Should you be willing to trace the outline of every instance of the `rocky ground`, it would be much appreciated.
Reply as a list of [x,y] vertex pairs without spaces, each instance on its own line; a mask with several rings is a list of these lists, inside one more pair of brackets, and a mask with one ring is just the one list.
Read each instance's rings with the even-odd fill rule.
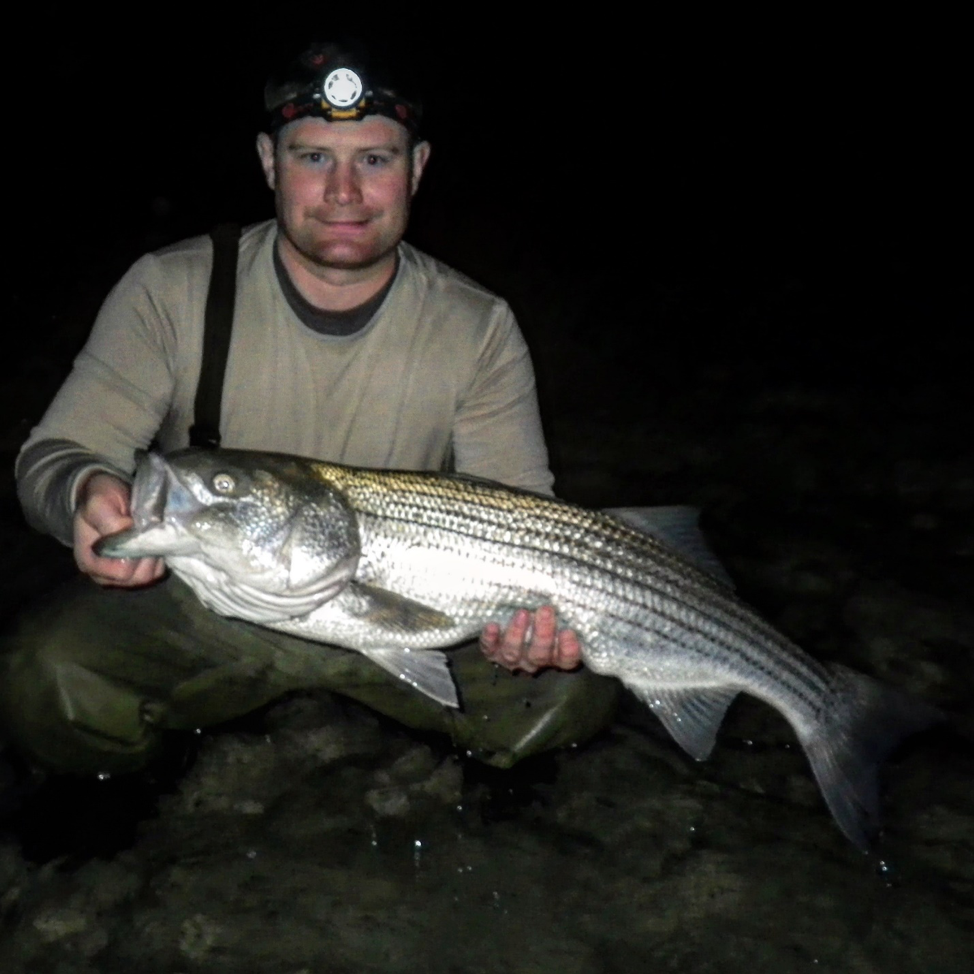
[[[418,737],[334,696],[300,693],[236,724],[204,733],[147,776],[103,781],[52,779],[30,792],[15,768],[8,770],[0,842],[0,970],[36,974],[346,974],[428,971],[455,974],[628,974],[633,971],[900,974],[970,971],[974,922],[974,455],[968,387],[972,350],[965,273],[948,216],[953,183],[930,178],[887,213],[882,191],[915,171],[884,169],[894,128],[855,142],[839,167],[802,127],[813,162],[793,163],[797,123],[787,146],[721,134],[720,151],[741,157],[707,184],[700,137],[660,174],[647,202],[627,192],[628,176],[602,164],[602,194],[575,190],[576,170],[563,159],[538,182],[463,168],[472,144],[447,144],[416,214],[415,241],[510,297],[533,349],[561,496],[594,506],[690,502],[702,508],[704,529],[747,600],[811,654],[867,672],[942,707],[949,722],[908,742],[885,768],[886,828],[871,854],[861,855],[837,832],[790,729],[778,714],[749,698],[735,702],[708,763],[689,761],[645,708],[627,698],[615,724],[593,743],[497,773],[468,761],[444,740]],[[194,198],[150,188],[127,217],[120,201],[70,275],[20,277],[10,296],[20,336],[0,389],[0,460],[6,469],[63,375],[102,296],[127,263],[148,247],[205,227],[213,214]],[[73,569],[68,554],[23,526],[9,478],[0,484],[0,609],[5,615]],[[556,214],[580,213],[579,199],[613,204],[596,240]],[[828,193],[869,171],[838,203]]]

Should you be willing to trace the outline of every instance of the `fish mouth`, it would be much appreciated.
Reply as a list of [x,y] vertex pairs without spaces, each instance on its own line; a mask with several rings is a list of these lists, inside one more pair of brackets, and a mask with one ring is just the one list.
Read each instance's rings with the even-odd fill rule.
[[100,539],[93,548],[99,557],[125,558],[157,556],[179,553],[191,542],[191,536],[182,530],[186,522],[202,509],[202,505],[160,454],[138,450],[136,472],[131,493],[130,508],[133,524],[130,528]]

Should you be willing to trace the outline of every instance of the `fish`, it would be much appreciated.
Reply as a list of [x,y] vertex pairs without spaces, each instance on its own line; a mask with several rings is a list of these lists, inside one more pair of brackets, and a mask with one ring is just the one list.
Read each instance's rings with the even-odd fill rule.
[[577,631],[585,667],[616,678],[655,713],[677,744],[697,761],[709,758],[728,706],[742,692],[764,701],[787,718],[804,750],[821,793],[841,831],[859,848],[867,851],[879,827],[878,767],[900,740],[943,719],[931,705],[838,664],[826,665],[806,653],[744,603],[687,518],[651,509],[602,511],[465,475],[358,468],[290,455],[245,450],[188,448],[168,454],[145,453],[138,462],[131,498],[132,527],[97,542],[98,555],[119,558],[160,556],[212,611],[359,652],[447,707],[461,706],[443,649],[476,637],[489,622],[506,623],[515,609],[554,605],[559,626]]

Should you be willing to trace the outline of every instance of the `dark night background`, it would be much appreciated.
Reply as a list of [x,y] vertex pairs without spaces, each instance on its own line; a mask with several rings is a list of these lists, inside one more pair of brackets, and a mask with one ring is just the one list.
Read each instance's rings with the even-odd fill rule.
[[[517,21],[469,8],[463,28],[443,19],[372,15],[323,25],[295,16],[287,26],[235,22],[208,29],[179,23],[134,30],[118,22],[47,23],[12,61],[17,124],[11,130],[7,220],[14,240],[8,353],[21,381],[7,384],[5,453],[11,458],[62,379],[107,290],[142,252],[207,230],[219,220],[257,221],[273,213],[253,149],[266,70],[313,36],[357,35],[408,68],[425,89],[433,157],[414,208],[410,240],[505,296],[512,304],[535,355],[542,403],[560,494],[590,504],[707,501],[693,494],[708,478],[705,461],[692,476],[669,477],[668,460],[654,465],[654,434],[704,428],[721,457],[769,395],[833,397],[819,437],[842,434],[847,449],[868,455],[887,418],[920,409],[926,450],[970,456],[970,205],[965,72],[956,31],[945,21],[722,17],[690,24],[657,16],[641,31],[609,17],[595,24],[556,19],[525,34]],[[795,472],[770,443],[754,441],[736,459],[750,492],[785,491]],[[574,424],[591,419],[631,433],[618,457],[581,456]],[[779,442],[793,434],[794,416],[776,431]]]
[[[273,215],[253,146],[267,68],[311,39],[354,34],[405,62],[424,86],[433,156],[414,206],[409,240],[509,299],[532,349],[558,494],[589,505],[691,503],[746,600],[812,654],[869,672],[944,707],[962,735],[918,743],[890,773],[890,840],[867,867],[834,831],[780,718],[758,704],[734,704],[713,761],[688,771],[653,719],[631,704],[604,739],[489,786],[436,747],[319,700],[295,699],[245,725],[203,736],[197,764],[167,786],[56,784],[0,827],[0,897],[10,954],[32,971],[473,971],[467,945],[477,943],[483,971],[628,974],[634,955],[675,971],[775,971],[822,969],[890,974],[969,970],[974,818],[970,795],[974,632],[974,459],[972,417],[970,70],[960,25],[935,16],[830,16],[821,8],[762,15],[655,12],[640,26],[608,7],[526,29],[515,9],[466,5],[434,19],[370,9],[334,22],[289,4],[286,25],[227,14],[218,28],[139,10],[140,29],[123,20],[34,18],[33,29],[8,39],[8,361],[0,391],[0,461],[11,471],[17,451],[64,377],[107,291],[139,255],[231,219],[247,224]],[[4,614],[74,569],[69,554],[24,526],[10,476],[0,496],[0,609]],[[402,814],[372,799],[391,782]],[[437,836],[423,870],[412,840]],[[315,735],[347,735],[331,758]],[[475,871],[461,882],[453,856]],[[57,855],[58,872],[33,867]]]
[[[659,21],[637,32],[622,21],[594,25],[556,21],[529,33],[470,9],[463,29],[432,19],[340,23],[391,50],[418,73],[426,91],[433,163],[416,205],[411,239],[510,297],[539,356],[563,335],[579,343],[604,367],[621,369],[619,386],[642,383],[636,347],[677,360],[775,355],[781,366],[848,363],[867,383],[904,364],[945,379],[962,352],[951,333],[966,326],[969,215],[963,69],[950,23],[730,20],[685,25]],[[12,86],[8,221],[15,234],[13,332],[48,352],[72,341],[81,320],[52,327],[47,311],[85,318],[125,267],[145,249],[207,230],[217,219],[259,220],[272,212],[252,149],[266,65],[322,29],[310,21],[285,28],[230,23],[219,30],[165,25],[135,31],[120,23],[97,24],[50,25],[30,40]],[[545,393],[553,397],[563,378],[551,375]]]

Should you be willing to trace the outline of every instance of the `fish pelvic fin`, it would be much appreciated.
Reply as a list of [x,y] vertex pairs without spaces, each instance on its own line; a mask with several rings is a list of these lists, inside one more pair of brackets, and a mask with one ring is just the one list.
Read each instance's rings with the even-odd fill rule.
[[459,699],[445,653],[433,650],[413,650],[401,648],[379,649],[372,648],[361,651],[364,655],[390,673],[445,706],[459,709]]
[[655,713],[678,744],[696,760],[705,760],[710,754],[715,743],[717,732],[731,703],[739,691],[736,687],[680,688],[666,688],[625,680],[626,686]]
[[824,798],[841,831],[863,852],[868,852],[880,825],[878,771],[883,761],[904,739],[947,718],[935,707],[838,664],[829,667],[833,677],[832,694],[818,724],[802,743]]

